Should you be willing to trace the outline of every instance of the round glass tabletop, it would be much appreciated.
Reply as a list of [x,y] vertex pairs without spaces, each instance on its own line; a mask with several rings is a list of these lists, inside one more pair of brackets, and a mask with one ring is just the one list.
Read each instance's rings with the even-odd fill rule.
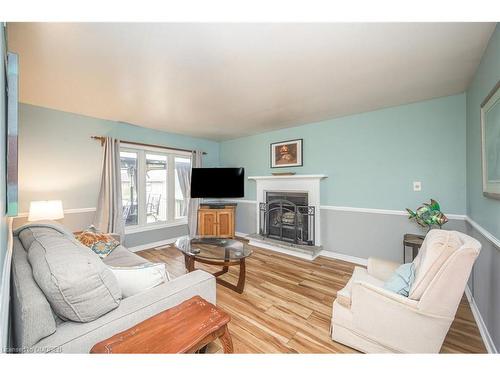
[[191,239],[189,236],[185,236],[178,239],[175,243],[175,247],[185,254],[196,258],[225,261],[238,260],[245,258],[251,255],[252,251],[246,243],[232,239],[216,238],[200,238],[196,237]]

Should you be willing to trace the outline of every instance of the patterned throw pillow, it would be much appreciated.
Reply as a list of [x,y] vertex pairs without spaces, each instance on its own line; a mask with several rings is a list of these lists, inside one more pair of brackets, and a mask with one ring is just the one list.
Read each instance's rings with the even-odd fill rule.
[[111,235],[99,232],[94,226],[90,226],[89,228],[76,236],[76,239],[84,245],[88,247],[96,253],[100,258],[104,258],[110,254],[120,243],[111,236]]

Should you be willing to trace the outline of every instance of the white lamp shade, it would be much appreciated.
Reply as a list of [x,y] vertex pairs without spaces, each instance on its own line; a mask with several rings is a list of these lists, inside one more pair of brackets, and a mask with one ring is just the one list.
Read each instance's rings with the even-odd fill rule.
[[51,220],[55,220],[60,219],[64,217],[62,201],[60,200],[53,200],[49,201],[34,201],[30,202],[30,206],[28,218],[28,221]]

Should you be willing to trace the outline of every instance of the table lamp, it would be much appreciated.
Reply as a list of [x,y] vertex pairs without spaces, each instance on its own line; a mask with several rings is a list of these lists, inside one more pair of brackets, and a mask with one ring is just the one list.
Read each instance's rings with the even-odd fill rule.
[[30,206],[29,210],[28,221],[51,220],[55,220],[64,218],[63,206],[61,200],[51,200],[49,201],[34,201],[30,202]]

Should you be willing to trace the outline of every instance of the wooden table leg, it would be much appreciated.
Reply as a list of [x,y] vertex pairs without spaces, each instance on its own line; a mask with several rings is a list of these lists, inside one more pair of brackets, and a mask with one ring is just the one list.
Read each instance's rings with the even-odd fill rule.
[[205,354],[207,351],[207,349],[208,345],[206,345],[204,346],[195,353],[201,354]]
[[[229,261],[229,249],[225,248],[225,260],[226,262]],[[223,271],[221,274],[229,272],[228,271],[229,267],[227,266],[223,266],[222,272]]]
[[229,332],[227,325],[225,325],[224,328],[223,334],[219,337],[224,353],[229,354],[233,353],[233,346],[232,339]]
[[218,277],[228,272],[228,268],[230,267],[224,266],[223,269],[214,273],[213,272],[213,276]]
[[412,262],[415,259],[418,254],[419,248],[420,247],[412,247]]
[[[214,261],[206,259],[196,259],[196,256],[189,256],[186,260],[186,267],[189,273],[194,270],[194,264],[195,260],[201,263],[212,265],[219,265],[223,267],[223,269],[211,274],[216,277],[216,282],[219,284],[229,288],[241,294],[244,290],[246,275],[245,258],[237,260],[231,260],[222,262],[220,261]],[[235,285],[227,281],[218,277],[228,272],[229,266],[234,265],[239,265],[239,276],[237,284]]]
[[190,256],[185,254],[185,267],[188,272],[190,272],[194,271],[194,256]]
[[246,276],[246,271],[245,258],[241,258],[243,259],[240,259],[240,265],[238,282],[236,287],[236,291],[241,294],[241,292],[242,294],[244,289]]

